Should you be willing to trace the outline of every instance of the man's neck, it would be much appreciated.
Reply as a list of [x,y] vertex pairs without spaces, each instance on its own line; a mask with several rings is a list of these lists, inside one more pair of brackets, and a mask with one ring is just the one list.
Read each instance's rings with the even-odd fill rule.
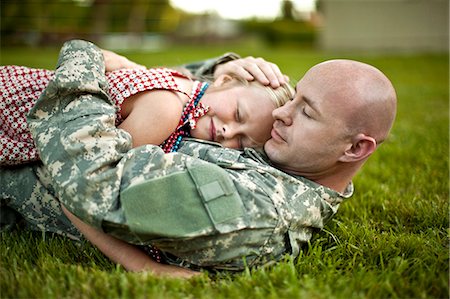
[[341,193],[344,193],[347,187],[351,182],[354,177],[364,163],[363,161],[356,163],[348,163],[342,164],[332,172],[325,176],[316,179],[315,182],[322,185]]
[[345,179],[345,180],[341,178],[338,179],[334,178],[329,177],[321,179],[317,180],[313,180],[317,183],[323,186],[327,187],[340,193],[344,193],[348,186],[351,182],[352,179],[350,178]]
[[283,171],[292,174],[302,176],[310,180],[323,186],[327,187],[340,193],[344,193],[347,187],[351,182],[353,178],[361,167],[362,165],[353,164],[349,164],[341,164],[334,168],[322,173],[296,173],[292,171],[286,170]]

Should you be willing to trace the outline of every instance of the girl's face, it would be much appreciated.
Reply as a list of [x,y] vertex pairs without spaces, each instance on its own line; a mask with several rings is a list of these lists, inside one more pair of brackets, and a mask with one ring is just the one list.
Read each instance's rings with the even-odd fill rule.
[[204,95],[201,100],[202,103],[210,107],[209,112],[198,120],[196,129],[191,130],[191,135],[196,138],[217,142],[228,148],[232,148],[241,149],[245,147],[262,147],[267,140],[271,137],[271,132],[273,123],[272,112],[276,107],[275,103],[271,100],[270,96],[264,89],[253,86],[255,85],[246,86],[238,85],[226,89],[212,90]]

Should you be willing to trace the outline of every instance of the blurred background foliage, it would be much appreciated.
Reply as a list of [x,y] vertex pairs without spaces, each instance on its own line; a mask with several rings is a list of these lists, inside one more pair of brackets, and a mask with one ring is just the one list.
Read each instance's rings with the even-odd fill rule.
[[[166,50],[174,45],[186,44],[206,46],[211,45],[221,45],[229,49],[235,45],[250,44],[256,49],[284,45],[321,50],[339,51],[382,52],[386,53],[403,52],[413,53],[422,52],[448,52],[449,38],[449,0],[443,0],[241,0],[210,0],[202,2],[197,0],[83,0],[1,0],[1,48],[21,47],[60,46],[63,41],[74,38],[87,39],[112,50],[129,50],[154,51]],[[270,16],[261,14],[261,10],[272,12]]]
[[314,42],[317,30],[311,19],[302,19],[291,1],[281,1],[279,17],[272,19],[261,19],[227,20],[214,13],[195,14],[186,12],[171,5],[170,0],[132,0],[128,1],[118,0],[1,0],[1,48],[15,46],[41,46],[60,45],[63,41],[73,38],[84,38],[100,44],[111,45],[115,48],[137,48],[149,50],[173,43],[207,43],[211,44],[237,42],[256,40],[264,42],[269,45],[277,45],[287,42],[291,44],[311,46]]

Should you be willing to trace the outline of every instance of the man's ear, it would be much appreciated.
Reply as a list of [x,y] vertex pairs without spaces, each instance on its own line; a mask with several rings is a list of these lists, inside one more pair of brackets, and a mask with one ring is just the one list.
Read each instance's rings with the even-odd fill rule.
[[353,143],[349,145],[347,149],[344,153],[339,159],[339,161],[344,162],[354,162],[363,160],[369,157],[376,149],[377,145],[376,141],[373,137],[367,136],[361,133],[353,138]]
[[230,75],[226,74],[221,74],[223,75],[219,75],[215,80],[213,84],[215,87],[219,87],[226,83],[234,79]]

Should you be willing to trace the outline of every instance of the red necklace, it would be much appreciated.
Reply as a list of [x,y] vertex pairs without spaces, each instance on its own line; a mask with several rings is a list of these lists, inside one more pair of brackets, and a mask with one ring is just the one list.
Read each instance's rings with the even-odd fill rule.
[[178,125],[176,129],[160,146],[165,153],[176,152],[183,137],[191,137],[190,130],[195,129],[197,124],[198,119],[203,116],[209,111],[209,107],[200,102],[200,100],[209,85],[207,82],[195,81],[191,95],[191,99],[185,106],[181,117]]

